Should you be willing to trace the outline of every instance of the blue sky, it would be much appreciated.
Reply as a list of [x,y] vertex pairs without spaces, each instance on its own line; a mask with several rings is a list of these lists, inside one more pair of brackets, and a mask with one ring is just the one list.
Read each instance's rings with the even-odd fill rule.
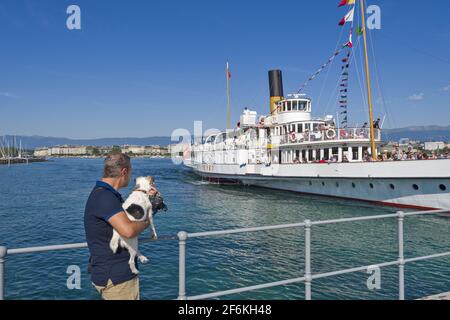
[[[225,63],[230,58],[232,77],[232,117],[234,124],[245,106],[264,114],[269,112],[267,70],[274,68],[283,69],[285,92],[295,92],[308,77],[332,55],[337,43],[345,41],[348,25],[339,41],[342,29],[337,24],[346,12],[346,8],[337,8],[338,0],[295,1],[291,0],[268,1],[264,0],[189,0],[132,0],[128,1],[84,0],[0,0],[0,134],[37,135],[83,138],[168,135],[176,128],[192,129],[194,120],[203,120],[205,128],[225,128],[226,120]],[[382,10],[382,29],[371,32],[378,70],[372,65],[376,117],[387,115],[385,127],[399,127],[413,125],[450,125],[450,22],[448,15],[450,4],[449,0],[435,0],[432,5],[421,4],[417,1],[368,0],[368,4],[378,4]],[[314,115],[336,114],[338,110],[337,97],[333,92],[338,80],[340,64],[338,59],[336,64],[309,85],[306,92],[315,100]],[[351,123],[363,123],[367,117],[355,68],[351,72],[349,117]],[[81,6],[82,31],[69,31],[66,27],[66,9],[71,3]],[[381,100],[376,76],[380,74]]]

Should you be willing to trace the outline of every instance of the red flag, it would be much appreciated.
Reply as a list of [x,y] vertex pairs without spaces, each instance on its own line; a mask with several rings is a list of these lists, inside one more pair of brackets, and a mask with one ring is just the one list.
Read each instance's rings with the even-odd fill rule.
[[344,18],[343,17],[339,23],[340,26],[342,26],[346,23],[349,22],[353,22],[354,14],[354,8],[352,9],[346,14]]
[[351,5],[355,4],[355,0],[341,0],[340,4],[337,6],[340,7],[347,5]]

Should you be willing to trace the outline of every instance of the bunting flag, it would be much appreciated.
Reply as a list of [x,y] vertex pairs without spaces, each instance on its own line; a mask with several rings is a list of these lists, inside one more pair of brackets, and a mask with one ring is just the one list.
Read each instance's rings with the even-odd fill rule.
[[231,74],[229,66],[229,62],[227,62],[226,71],[226,73],[227,79],[231,79]]
[[353,22],[354,14],[354,9],[355,8],[351,9],[339,23],[340,26],[344,26],[346,24],[344,23]]
[[341,0],[339,5],[337,6],[340,7],[347,5],[353,5],[355,4],[355,0]]
[[359,36],[363,35],[363,30],[361,26],[360,25],[357,29],[357,33]]
[[350,31],[350,33],[349,40],[347,44],[345,45],[351,49],[352,48],[353,48],[352,32],[352,28]]
[[298,91],[299,94],[306,86],[307,86],[309,82],[314,80],[318,75],[332,63],[336,57],[337,56],[342,52],[344,48],[342,48],[334,53],[332,57],[329,58],[327,62],[320,67],[314,74],[310,76],[306,82],[302,85]]

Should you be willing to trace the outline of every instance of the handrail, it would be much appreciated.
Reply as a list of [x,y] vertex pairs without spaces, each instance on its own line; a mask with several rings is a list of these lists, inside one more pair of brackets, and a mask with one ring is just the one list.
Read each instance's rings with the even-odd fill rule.
[[[306,220],[301,223],[257,227],[194,233],[189,233],[182,231],[175,236],[160,237],[157,239],[140,239],[140,243],[145,243],[159,241],[171,241],[178,240],[179,244],[179,300],[192,300],[205,299],[268,288],[303,282],[305,283],[305,300],[311,300],[311,289],[313,280],[362,271],[374,266],[364,266],[330,272],[319,274],[313,274],[311,264],[311,235],[312,227],[325,225],[376,220],[398,218],[398,240],[399,258],[395,261],[380,263],[375,266],[380,268],[390,266],[398,265],[399,269],[399,300],[405,300],[404,287],[404,264],[420,261],[445,257],[450,257],[450,251],[426,256],[405,259],[404,254],[404,243],[403,224],[406,217],[441,214],[450,213],[450,210],[436,210],[434,211],[426,211],[406,213],[400,211],[395,214],[380,215],[374,216],[317,221],[312,221]],[[188,239],[222,236],[235,234],[289,229],[293,228],[304,228],[305,232],[305,271],[303,276],[301,277],[228,290],[191,296],[186,296],[186,252]],[[0,245],[0,300],[4,299],[5,268],[6,256],[11,255],[24,254],[65,250],[83,249],[87,247],[87,243],[75,243],[69,244],[9,249]]]
[[[450,213],[450,210],[435,210],[433,211],[426,211],[406,213],[400,211],[395,214],[379,215],[375,216],[319,221],[314,222],[306,220],[302,223],[264,227],[227,230],[197,233],[192,233],[180,232],[178,235],[180,240],[179,253],[180,257],[179,264],[179,300],[194,300],[214,298],[227,295],[240,293],[290,284],[304,282],[305,286],[305,300],[312,300],[312,284],[313,280],[368,270],[370,268],[375,266],[381,268],[397,265],[399,268],[399,300],[405,300],[405,283],[404,270],[405,264],[420,261],[445,257],[450,257],[450,251],[427,256],[405,259],[404,254],[404,219],[408,217],[424,215],[432,215]],[[191,296],[186,296],[186,248],[188,239],[206,237],[219,236],[250,232],[273,230],[279,230],[289,228],[297,228],[304,227],[305,231],[305,269],[304,276],[297,278],[233,289]],[[364,266],[313,275],[311,265],[311,230],[313,226],[317,226],[344,223],[379,220],[398,218],[398,260],[376,264],[377,265]]]

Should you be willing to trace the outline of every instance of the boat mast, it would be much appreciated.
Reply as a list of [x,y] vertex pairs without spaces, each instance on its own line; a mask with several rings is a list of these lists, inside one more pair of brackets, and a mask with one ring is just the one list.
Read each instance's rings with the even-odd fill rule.
[[375,137],[374,133],[375,133],[373,117],[373,109],[371,93],[370,71],[367,44],[366,20],[365,17],[365,4],[364,0],[360,0],[361,8],[362,26],[364,41],[364,46],[366,66],[366,76],[367,88],[368,100],[370,128],[371,148],[372,157],[376,162],[377,158],[375,142]]
[[230,116],[231,111],[230,94],[230,77],[229,66],[229,62],[227,61],[226,69],[226,73],[227,95],[227,118],[228,116],[227,124],[227,128],[230,129],[231,129],[231,119],[230,121],[231,114]]

